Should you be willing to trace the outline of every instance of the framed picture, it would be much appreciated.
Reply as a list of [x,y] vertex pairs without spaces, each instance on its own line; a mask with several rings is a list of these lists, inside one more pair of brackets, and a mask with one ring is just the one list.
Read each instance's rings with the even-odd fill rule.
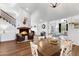
[[27,17],[24,17],[23,24],[25,25],[27,21]]
[[42,28],[45,29],[46,25],[44,24],[43,23]]

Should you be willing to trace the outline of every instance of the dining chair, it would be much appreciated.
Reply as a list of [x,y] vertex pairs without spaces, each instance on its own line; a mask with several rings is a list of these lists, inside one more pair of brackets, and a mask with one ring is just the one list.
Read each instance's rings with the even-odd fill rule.
[[[61,44],[62,46],[61,45],[61,49],[60,56],[72,56],[72,41],[67,40],[63,40]],[[62,44],[62,43],[63,43],[64,44]]]
[[32,52],[32,56],[38,56],[38,50],[37,52],[38,47],[35,43],[30,41],[31,51]]

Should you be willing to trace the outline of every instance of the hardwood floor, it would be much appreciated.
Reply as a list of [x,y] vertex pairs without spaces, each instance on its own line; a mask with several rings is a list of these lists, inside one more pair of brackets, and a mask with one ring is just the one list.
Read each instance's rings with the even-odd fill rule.
[[74,56],[79,56],[79,46],[75,45],[73,45],[72,54]]
[[14,41],[8,41],[10,42],[6,42],[0,43],[0,55],[3,56],[31,56],[31,51],[29,42],[26,43],[28,44],[24,43],[18,43],[18,44]]
[[[6,42],[0,43],[0,56],[32,56],[31,51],[30,43],[29,42],[25,43],[18,43],[18,44],[14,41],[8,41],[10,42]],[[79,52],[78,49],[79,51],[79,46],[73,45],[73,51],[72,49],[73,56],[79,56]],[[56,55],[52,55],[55,56],[57,55],[58,56],[57,54],[60,54],[58,53],[54,54]],[[41,55],[40,53],[39,55]]]

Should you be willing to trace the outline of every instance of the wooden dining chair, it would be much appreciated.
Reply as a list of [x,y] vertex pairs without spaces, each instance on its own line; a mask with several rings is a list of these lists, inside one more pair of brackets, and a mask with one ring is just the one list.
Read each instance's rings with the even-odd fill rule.
[[60,56],[72,56],[72,41],[63,41],[64,44],[62,44]]
[[34,42],[30,42],[31,49],[32,55],[33,56],[38,56],[38,50],[37,52],[38,47]]

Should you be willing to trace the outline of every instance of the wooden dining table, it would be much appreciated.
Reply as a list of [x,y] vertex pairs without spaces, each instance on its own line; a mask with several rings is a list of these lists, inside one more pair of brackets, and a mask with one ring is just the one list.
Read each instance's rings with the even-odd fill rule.
[[60,55],[60,47],[58,43],[56,44],[54,44],[50,43],[48,39],[43,39],[39,41],[38,46],[38,52],[43,56],[52,56],[56,55],[56,56]]

